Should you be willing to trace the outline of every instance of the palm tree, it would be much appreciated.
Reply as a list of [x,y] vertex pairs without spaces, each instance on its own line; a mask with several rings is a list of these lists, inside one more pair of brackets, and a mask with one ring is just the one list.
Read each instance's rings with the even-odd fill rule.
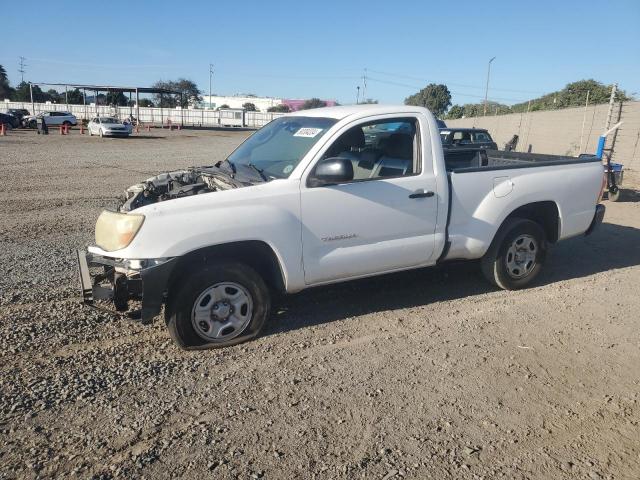
[[8,79],[6,71],[2,64],[1,66],[0,64],[0,83],[7,83],[8,81]]

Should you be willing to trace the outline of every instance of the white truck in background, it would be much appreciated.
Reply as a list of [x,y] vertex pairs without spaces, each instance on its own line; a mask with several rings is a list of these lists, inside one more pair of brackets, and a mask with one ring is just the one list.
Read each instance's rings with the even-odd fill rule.
[[257,336],[269,315],[273,292],[296,292],[310,287],[437,264],[452,259],[481,259],[482,271],[489,281],[504,289],[517,289],[529,285],[540,272],[550,243],[591,232],[602,220],[605,208],[599,204],[604,184],[602,164],[598,158],[553,156],[478,149],[443,151],[435,117],[423,107],[360,105],[306,110],[278,118],[253,134],[225,160],[212,165],[164,173],[129,188],[119,212],[103,211],[96,223],[96,245],[77,252],[84,301],[110,300],[120,312],[141,301],[141,317],[148,321],[159,314],[163,305],[169,333],[180,347],[192,349],[228,346]]

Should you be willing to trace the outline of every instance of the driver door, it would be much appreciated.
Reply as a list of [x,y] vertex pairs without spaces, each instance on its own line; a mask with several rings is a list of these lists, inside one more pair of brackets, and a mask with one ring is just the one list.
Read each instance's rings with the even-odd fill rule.
[[332,157],[349,158],[353,164],[354,180],[338,184],[313,187],[307,181],[313,176],[314,168],[301,180],[301,208],[304,274],[307,286],[390,271],[433,264],[434,243],[437,215],[437,202],[436,179],[432,169],[431,148],[422,148],[423,141],[430,141],[420,133],[429,131],[425,119],[416,115],[365,121],[345,127],[341,134],[317,159]]

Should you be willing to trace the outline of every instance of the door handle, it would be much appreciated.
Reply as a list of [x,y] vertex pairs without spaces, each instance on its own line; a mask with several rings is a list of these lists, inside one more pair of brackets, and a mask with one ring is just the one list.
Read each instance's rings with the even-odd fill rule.
[[425,192],[425,191],[421,189],[409,195],[409,198],[413,199],[418,198],[434,197],[434,193],[433,191],[429,191]]

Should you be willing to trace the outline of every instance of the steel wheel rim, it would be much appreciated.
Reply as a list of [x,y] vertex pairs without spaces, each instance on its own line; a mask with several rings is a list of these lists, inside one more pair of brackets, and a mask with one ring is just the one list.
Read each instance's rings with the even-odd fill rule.
[[234,282],[220,282],[205,289],[196,299],[193,305],[191,316],[193,329],[200,337],[209,342],[221,342],[230,340],[240,335],[251,321],[253,309],[252,297],[246,288]]
[[530,274],[536,265],[536,260],[539,247],[536,240],[533,236],[526,234],[517,236],[509,247],[506,254],[505,260],[507,272],[512,278],[517,279],[523,278]]

